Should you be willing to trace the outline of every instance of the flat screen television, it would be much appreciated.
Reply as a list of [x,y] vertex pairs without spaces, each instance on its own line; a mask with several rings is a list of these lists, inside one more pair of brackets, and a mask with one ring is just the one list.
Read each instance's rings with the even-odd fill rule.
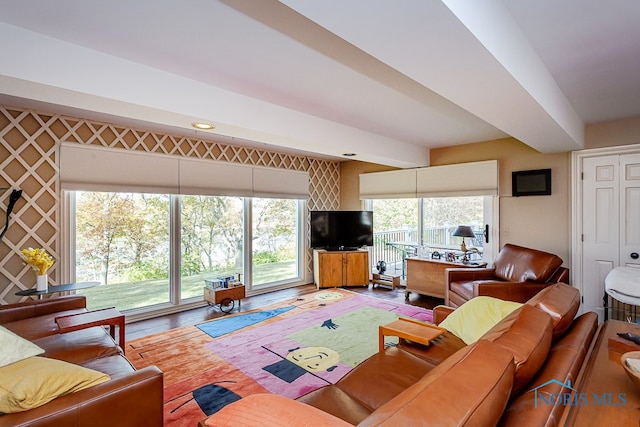
[[365,246],[373,246],[373,212],[369,211],[311,211],[310,223],[311,225],[311,247],[316,249],[337,250],[353,250]]
[[515,197],[526,196],[551,195],[551,169],[542,169],[538,170],[516,171],[512,172],[512,195]]

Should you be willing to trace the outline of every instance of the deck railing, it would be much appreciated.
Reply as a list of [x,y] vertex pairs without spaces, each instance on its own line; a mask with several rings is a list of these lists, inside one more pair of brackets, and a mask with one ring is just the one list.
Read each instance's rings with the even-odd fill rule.
[[[377,263],[382,260],[387,264],[387,271],[392,272],[402,272],[403,251],[387,243],[400,242],[418,242],[418,230],[414,228],[406,228],[398,230],[391,230],[380,232],[375,232],[373,238],[373,245],[370,249],[370,257],[371,270],[375,272]],[[450,249],[459,249],[458,239],[452,236],[456,226],[443,226],[426,228],[423,234],[424,248]],[[476,238],[467,239],[468,246],[473,246],[481,249],[483,244],[482,231],[476,231]]]

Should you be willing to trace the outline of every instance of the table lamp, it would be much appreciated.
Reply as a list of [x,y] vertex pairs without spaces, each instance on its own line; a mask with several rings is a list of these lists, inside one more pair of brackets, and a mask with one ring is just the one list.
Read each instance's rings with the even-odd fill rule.
[[453,234],[453,236],[460,237],[462,237],[461,251],[466,253],[467,249],[466,244],[464,238],[467,237],[475,237],[475,234],[470,226],[466,226],[460,225],[455,230]]

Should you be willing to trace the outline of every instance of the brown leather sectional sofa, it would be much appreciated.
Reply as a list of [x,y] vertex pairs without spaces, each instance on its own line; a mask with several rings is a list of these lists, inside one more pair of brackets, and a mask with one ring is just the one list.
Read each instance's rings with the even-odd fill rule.
[[111,380],[58,398],[42,406],[22,412],[0,415],[0,427],[11,426],[119,426],[163,426],[163,373],[154,366],[136,371],[125,357],[122,350],[102,327],[94,327],[78,331],[60,334],[54,320],[57,316],[86,312],[86,303],[84,296],[67,296],[58,298],[0,306],[0,325],[41,347],[46,352],[42,356],[66,361],[108,374]]
[[[231,404],[201,422],[201,426],[226,426],[249,425],[271,426],[426,425],[533,426],[560,425],[565,409],[564,405],[535,405],[536,393],[570,393],[567,385],[576,380],[598,329],[597,315],[591,312],[575,317],[580,305],[580,293],[569,285],[558,283],[547,287],[497,324],[473,344],[468,345],[449,332],[426,346],[403,341],[374,355],[356,367],[336,384],[321,388],[294,400],[267,394],[249,396]],[[443,306],[435,310],[437,324],[454,310]]]

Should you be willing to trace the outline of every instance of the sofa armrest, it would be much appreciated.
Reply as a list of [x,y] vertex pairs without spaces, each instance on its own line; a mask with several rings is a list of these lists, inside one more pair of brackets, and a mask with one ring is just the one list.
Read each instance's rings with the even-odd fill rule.
[[113,377],[108,381],[80,391],[60,397],[42,406],[26,411],[0,416],[0,427],[33,424],[44,426],[79,425],[132,427],[143,426],[163,427],[163,374],[156,366],[150,366],[123,376]]
[[463,282],[479,280],[487,280],[496,279],[494,268],[459,268],[449,268],[445,270],[445,280],[447,285],[454,282]]
[[474,290],[474,296],[488,296],[508,301],[524,303],[543,289],[550,285],[545,283],[523,282],[486,281],[473,282]]
[[280,395],[270,394],[255,394],[243,398],[226,406],[219,411],[205,419],[200,421],[199,427],[233,427],[237,426],[276,427],[339,427],[352,425],[343,420],[311,406]]
[[82,295],[71,295],[43,300],[34,300],[18,303],[0,306],[0,324],[4,324],[33,317],[45,315],[68,310],[79,309],[86,308],[86,298]]
[[450,314],[454,311],[455,311],[455,308],[444,305],[439,305],[433,308],[434,324],[438,325]]

